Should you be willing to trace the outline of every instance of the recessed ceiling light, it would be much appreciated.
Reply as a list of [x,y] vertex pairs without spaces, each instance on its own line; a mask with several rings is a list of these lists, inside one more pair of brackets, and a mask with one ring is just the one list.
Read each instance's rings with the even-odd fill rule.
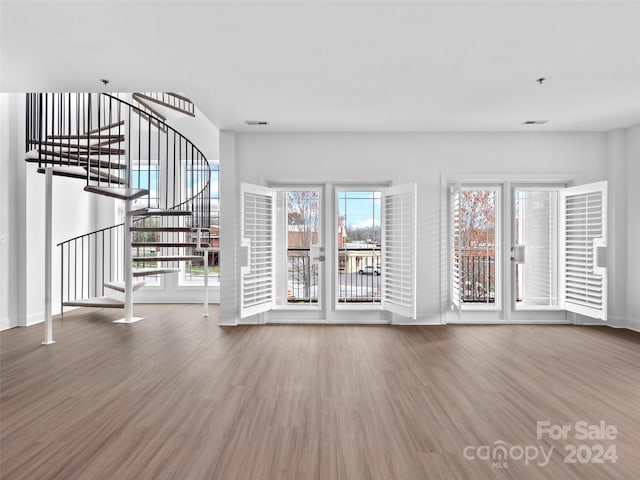
[[549,120],[528,120],[522,122],[522,125],[541,125],[545,124],[549,122]]
[[250,126],[264,126],[268,125],[268,122],[266,121],[248,120],[244,122]]

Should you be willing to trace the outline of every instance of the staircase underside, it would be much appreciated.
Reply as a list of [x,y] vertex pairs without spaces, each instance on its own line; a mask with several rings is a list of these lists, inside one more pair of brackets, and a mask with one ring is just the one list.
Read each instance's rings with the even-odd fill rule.
[[144,257],[146,256],[138,257],[133,257],[133,262],[158,262],[187,261],[193,261],[202,260],[203,257],[200,255],[167,255],[165,256],[152,256]]
[[119,188],[107,187],[89,186],[85,186],[84,190],[88,192],[102,195],[122,200],[131,200],[145,196],[150,192],[145,189]]
[[144,226],[140,227],[136,226],[133,226],[129,229],[133,232],[189,232],[193,229],[190,227],[176,227],[154,226]]
[[138,277],[153,276],[162,274],[166,274],[179,273],[181,269],[177,268],[146,268],[142,269],[133,269],[133,277]]
[[32,150],[26,154],[25,161],[32,163],[40,163],[55,166],[78,166],[82,167],[87,166],[106,169],[119,170],[123,170],[127,168],[126,164],[107,159],[91,158],[87,159],[86,156],[70,154],[63,152],[55,152],[43,151],[41,157],[37,150]]
[[90,307],[105,308],[124,308],[124,302],[112,298],[106,297],[92,297],[92,298],[72,300],[66,301],[61,304],[64,306]]
[[[124,293],[125,291],[125,282],[105,282],[104,284],[105,288],[107,288]],[[139,289],[146,285],[146,282],[142,281],[134,281],[132,287],[134,292]]]
[[[70,166],[58,166],[52,168],[52,175],[86,180],[87,176],[86,167]],[[89,179],[92,181],[125,184],[125,180],[119,177],[115,176],[96,168],[90,168],[90,172]],[[38,168],[37,172],[42,174],[46,173],[46,168]]]
[[153,208],[143,207],[145,208],[136,209],[129,212],[132,216],[188,216],[192,215],[192,211],[183,210],[163,209],[157,208]]
[[[132,247],[137,248],[147,247],[168,248],[197,248],[197,242],[132,242]],[[200,246],[203,247],[209,247],[208,243],[201,243]]]

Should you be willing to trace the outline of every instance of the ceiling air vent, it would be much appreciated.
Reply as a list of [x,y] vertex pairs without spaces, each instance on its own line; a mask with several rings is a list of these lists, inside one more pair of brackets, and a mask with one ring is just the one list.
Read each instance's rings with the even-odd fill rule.
[[522,122],[522,125],[542,125],[548,123],[549,120],[529,120]]
[[247,124],[245,125],[254,126],[264,126],[268,125],[268,122],[266,121],[248,120],[244,122]]

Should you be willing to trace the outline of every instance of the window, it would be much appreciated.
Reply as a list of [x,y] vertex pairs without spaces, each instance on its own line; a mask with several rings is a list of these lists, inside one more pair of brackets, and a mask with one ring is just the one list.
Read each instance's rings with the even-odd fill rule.
[[[133,201],[134,209],[149,206],[153,208],[159,207],[160,203],[160,169],[156,160],[145,165],[141,165],[131,170],[131,182],[132,188],[148,189],[148,195],[138,198]],[[161,233],[152,231],[145,232],[139,231],[132,232],[133,251],[133,255],[137,257],[153,257],[161,254],[160,249],[155,246],[149,246],[135,245],[137,244],[158,242],[162,241]],[[144,217],[141,219],[137,220],[134,226],[143,227],[154,227],[163,226],[159,223],[164,220],[160,217]],[[159,286],[161,282],[160,276],[154,275],[142,277],[147,286]],[[145,263],[138,263],[134,266],[139,269],[148,268],[158,268],[157,262],[147,262]]]
[[337,300],[338,304],[381,304],[381,274],[383,267],[381,253],[381,225],[382,221],[381,204],[381,189],[357,191],[351,190],[337,190],[338,206],[337,221],[338,225],[337,238],[338,253],[339,257],[337,273],[338,277]]
[[[207,252],[208,256],[209,285],[219,283],[219,249],[220,241],[219,218],[219,162],[210,160],[210,179],[208,200],[210,213],[208,221],[208,228],[201,228],[200,233],[201,244],[207,245],[211,250]],[[204,261],[199,261],[181,262],[180,285],[199,286],[204,285]],[[198,186],[206,181],[206,174],[199,169],[187,165],[186,169],[185,182],[187,192],[197,192]],[[197,232],[193,231],[190,240],[195,243],[197,239]]]
[[160,190],[159,186],[160,174],[158,162],[154,162],[147,165],[141,165],[136,168],[132,168],[131,173],[131,187],[137,189],[147,189],[149,194],[134,200],[134,205],[138,206],[147,205],[154,208],[160,207]]
[[463,185],[455,193],[452,221],[455,230],[452,255],[454,283],[452,289],[457,297],[456,301],[463,309],[494,307],[500,300],[498,284],[499,274],[499,243],[500,233],[498,228],[500,187]]

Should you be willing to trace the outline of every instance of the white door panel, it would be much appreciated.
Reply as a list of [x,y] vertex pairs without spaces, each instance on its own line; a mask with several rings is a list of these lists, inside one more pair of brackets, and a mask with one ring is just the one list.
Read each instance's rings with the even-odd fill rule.
[[274,251],[273,192],[270,188],[247,184],[241,184],[241,245],[246,251],[246,259],[240,269],[241,277],[241,318],[267,311],[272,308],[274,291]]
[[562,296],[565,310],[603,320],[607,320],[607,271],[604,260],[607,243],[607,181],[563,189],[561,202],[563,223],[562,234]]
[[383,206],[382,253],[383,257],[382,266],[382,307],[386,310],[412,319],[416,319],[416,226],[417,222],[416,201],[417,184],[413,183],[386,188],[382,192]]
[[452,310],[460,315],[462,294],[461,281],[461,234],[460,185],[450,186],[450,199],[449,203],[450,213],[450,232],[449,236],[450,242],[450,253],[451,257],[450,264],[451,268],[450,273],[450,285],[449,289],[450,295],[450,305]]

